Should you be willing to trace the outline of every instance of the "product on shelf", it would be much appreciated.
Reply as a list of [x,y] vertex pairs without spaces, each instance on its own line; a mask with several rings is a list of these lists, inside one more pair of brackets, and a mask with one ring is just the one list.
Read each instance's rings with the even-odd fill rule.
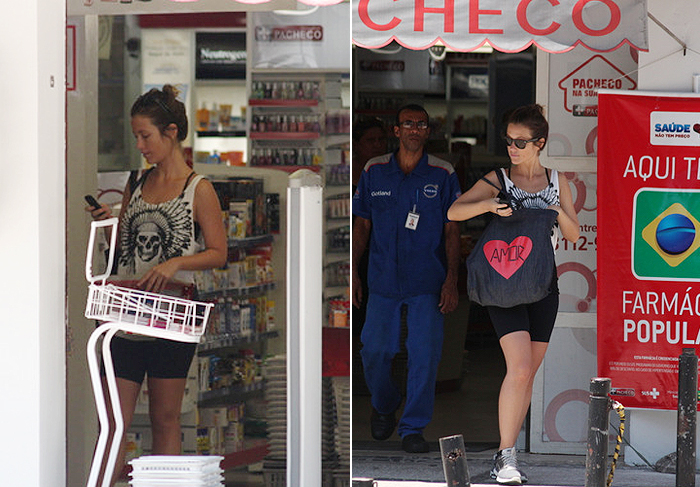
[[124,441],[125,455],[125,461],[127,462],[135,458],[137,458],[143,455],[142,438],[142,434],[139,432],[134,432],[130,431],[125,433]]
[[197,453],[201,455],[222,455],[242,450],[244,445],[245,403],[241,402],[219,407],[199,408],[197,426]]
[[263,191],[263,180],[248,178],[235,178],[225,181],[212,181],[219,198],[222,209],[229,214],[223,219],[228,229],[229,238],[244,238],[269,234],[268,213],[266,206],[268,199]]
[[350,134],[350,115],[348,110],[329,112],[326,117],[326,123],[325,134]]
[[300,133],[317,134],[321,133],[320,116],[317,114],[307,114],[309,115],[281,113],[268,114],[263,114],[253,115],[250,129],[251,133],[265,133],[269,132],[282,134],[293,133]]
[[336,252],[346,252],[350,250],[350,225],[345,226],[334,229],[327,232],[327,247],[329,251]]
[[329,326],[336,328],[340,327],[343,328],[349,326],[349,310],[350,304],[348,299],[343,297],[344,298],[334,298],[329,301]]
[[334,197],[326,199],[326,213],[327,217],[332,218],[348,218],[350,214],[350,199],[349,195],[341,195]]
[[256,148],[251,151],[250,166],[304,166],[318,165],[322,162],[320,149],[314,148]]
[[350,283],[350,266],[348,261],[340,261],[328,265],[325,270],[326,272],[326,285],[330,287],[348,286]]
[[279,194],[275,193],[265,193],[265,204],[267,219],[268,229],[270,233],[277,234],[280,232],[280,209]]
[[209,130],[210,125],[210,113],[204,102],[201,107],[196,111],[197,130],[204,131]]
[[328,166],[326,174],[326,181],[328,185],[338,186],[345,185],[349,185],[350,181],[350,165],[344,163]]
[[248,349],[243,349],[233,353],[220,355],[213,355],[208,357],[208,373],[205,374],[200,371],[200,379],[207,377],[208,382],[200,382],[200,391],[207,391],[227,388],[233,386],[249,386],[262,380],[261,377],[260,358],[256,356],[252,350]]
[[232,130],[244,130],[244,124],[245,107],[241,107],[241,117],[236,117],[232,116],[232,104],[226,103],[214,103],[212,109],[207,109],[207,105],[204,101],[198,110],[196,110],[196,130],[199,132],[224,132]]
[[314,81],[254,81],[252,84],[252,89],[251,98],[257,100],[318,100],[320,97],[319,83]]

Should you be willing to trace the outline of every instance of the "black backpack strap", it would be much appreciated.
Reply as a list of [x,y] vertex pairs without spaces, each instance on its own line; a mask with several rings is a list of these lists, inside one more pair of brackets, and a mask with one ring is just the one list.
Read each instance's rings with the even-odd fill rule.
[[139,171],[131,171],[129,178],[128,185],[130,192],[130,196],[134,194],[134,192],[138,187],[142,186],[145,180],[150,173],[154,168],[150,168],[142,173],[139,177],[138,175]]
[[501,186],[501,190],[504,194],[507,193],[505,180],[503,175],[503,171],[499,168],[498,167],[495,171],[497,177]]
[[[499,195],[503,191],[504,186],[499,177],[499,182],[501,182],[502,186],[503,187],[498,187],[484,176],[482,176],[481,179],[499,191]],[[500,170],[498,168],[495,172],[498,174]]]
[[511,200],[511,195],[505,190],[506,186],[501,169],[499,168],[494,170],[501,186],[502,187],[498,187],[484,176],[481,179],[499,191],[497,197],[504,200]]
[[183,188],[182,192],[184,193],[193,177],[195,176],[195,171],[192,171],[188,176],[184,185]]

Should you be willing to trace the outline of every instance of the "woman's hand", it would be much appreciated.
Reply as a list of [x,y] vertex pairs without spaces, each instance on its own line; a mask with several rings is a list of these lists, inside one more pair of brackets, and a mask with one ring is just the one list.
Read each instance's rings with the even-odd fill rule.
[[145,291],[159,293],[163,291],[168,283],[179,269],[178,258],[176,257],[159,264],[149,270],[138,282],[138,287]]
[[352,274],[352,305],[357,308],[360,308],[364,298],[363,294],[362,283],[360,277],[355,270]]
[[489,211],[499,216],[503,217],[507,217],[512,215],[513,209],[507,204],[499,202],[501,201],[497,198],[493,198],[486,203],[489,205]]
[[560,206],[556,205],[550,205],[547,209],[556,211],[560,215],[563,210]]
[[85,211],[90,212],[93,219],[96,220],[104,220],[108,219],[112,217],[111,209],[109,205],[102,204],[98,207],[91,206],[85,206]]

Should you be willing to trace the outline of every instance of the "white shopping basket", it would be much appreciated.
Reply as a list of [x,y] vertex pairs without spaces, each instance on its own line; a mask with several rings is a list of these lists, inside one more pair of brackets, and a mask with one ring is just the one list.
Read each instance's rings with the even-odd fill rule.
[[[99,320],[103,323],[91,334],[87,348],[88,362],[100,426],[100,431],[87,486],[96,487],[106,450],[111,427],[107,410],[108,405],[103,391],[97,350],[100,339],[106,379],[110,397],[110,408],[114,421],[113,436],[103,474],[102,487],[108,487],[113,474],[124,428],[110,348],[111,338],[120,331],[184,342],[198,343],[204,332],[213,303],[204,303],[115,285],[106,282],[114,262],[116,243],[118,218],[92,222],[87,252],[85,271],[87,279],[90,283],[85,314],[87,318]],[[92,276],[92,261],[96,234],[99,228],[111,227],[111,234],[108,261],[105,274]]]
[[[129,327],[128,331],[186,342],[198,342],[205,331],[207,321],[213,304],[200,302],[118,286],[106,282],[114,260],[118,218],[92,222],[85,269],[87,279],[90,283],[85,315],[88,318],[109,322],[116,322]],[[98,227],[113,227],[106,273],[96,276],[92,275],[92,258],[96,233]],[[148,327],[149,331],[138,327]]]

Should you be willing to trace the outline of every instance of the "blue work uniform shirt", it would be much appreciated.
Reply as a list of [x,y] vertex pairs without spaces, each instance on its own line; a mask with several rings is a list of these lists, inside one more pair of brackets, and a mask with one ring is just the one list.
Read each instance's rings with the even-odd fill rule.
[[[406,297],[424,294],[440,294],[446,275],[446,257],[444,237],[444,225],[447,221],[447,210],[461,193],[457,177],[452,164],[425,153],[411,174],[406,174],[399,168],[394,152],[370,160],[364,168],[356,191],[353,197],[353,214],[371,221],[372,227],[369,247],[368,292],[390,297]],[[409,211],[420,215],[415,231],[405,227]]]

